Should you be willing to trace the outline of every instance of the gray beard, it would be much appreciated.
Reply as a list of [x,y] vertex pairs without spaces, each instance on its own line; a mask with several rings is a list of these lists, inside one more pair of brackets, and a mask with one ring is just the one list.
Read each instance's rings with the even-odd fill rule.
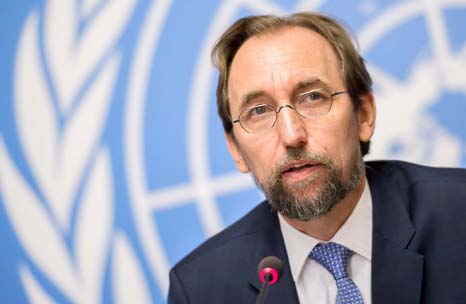
[[[335,167],[332,160],[328,156],[305,151],[303,147],[297,149],[289,150],[284,160],[277,165],[268,181],[264,184],[260,184],[255,176],[254,177],[257,185],[262,189],[272,208],[284,216],[289,218],[303,221],[307,221],[321,217],[329,212],[349,193],[357,187],[361,178],[362,172],[363,161],[361,157],[356,158],[353,165],[352,174],[349,181],[345,182],[341,174]],[[303,180],[289,185],[285,185],[281,177],[284,166],[291,161],[296,161],[299,160],[305,160],[318,162],[325,166],[327,173],[325,179],[320,186],[314,185],[315,181],[321,178],[318,174]],[[311,198],[305,195],[311,187],[314,187],[314,193]]]

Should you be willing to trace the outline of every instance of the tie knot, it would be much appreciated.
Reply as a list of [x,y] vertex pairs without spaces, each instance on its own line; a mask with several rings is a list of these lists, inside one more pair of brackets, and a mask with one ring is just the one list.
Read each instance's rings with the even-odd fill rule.
[[347,277],[347,262],[352,252],[352,251],[345,247],[336,243],[330,242],[331,243],[319,244],[311,251],[309,256],[315,260],[327,269],[332,275],[336,280]]

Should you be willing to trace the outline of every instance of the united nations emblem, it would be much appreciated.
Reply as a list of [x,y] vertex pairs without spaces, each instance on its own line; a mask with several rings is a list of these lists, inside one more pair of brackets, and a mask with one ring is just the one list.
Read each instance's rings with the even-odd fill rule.
[[149,1],[122,0],[118,1],[45,1],[43,8],[28,8],[15,48],[14,69],[12,94],[6,96],[13,118],[2,124],[0,139],[0,201],[4,215],[20,247],[18,255],[3,264],[13,268],[23,289],[11,291],[10,299],[41,303],[67,302],[80,303],[139,303],[164,302],[168,288],[168,272],[171,266],[201,242],[238,218],[262,199],[251,178],[237,172],[224,143],[222,127],[216,113],[214,93],[217,75],[210,62],[210,48],[223,30],[239,17],[252,14],[286,14],[299,10],[319,10],[338,16],[347,21],[357,37],[374,79],[378,111],[378,123],[370,158],[399,158],[428,164],[466,166],[466,130],[462,117],[466,110],[466,40],[465,34],[466,0],[380,2],[369,0],[343,2],[329,1],[246,1],[230,0],[205,2],[165,0]]

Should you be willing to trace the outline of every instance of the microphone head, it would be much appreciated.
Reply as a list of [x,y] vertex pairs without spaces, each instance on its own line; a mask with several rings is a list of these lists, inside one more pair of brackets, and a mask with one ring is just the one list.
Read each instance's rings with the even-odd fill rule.
[[283,272],[283,262],[278,258],[274,256],[269,256],[262,259],[258,266],[257,272],[260,279],[263,283],[266,279],[266,275],[269,274],[271,275],[271,278],[269,282],[270,285],[275,284],[280,278]]

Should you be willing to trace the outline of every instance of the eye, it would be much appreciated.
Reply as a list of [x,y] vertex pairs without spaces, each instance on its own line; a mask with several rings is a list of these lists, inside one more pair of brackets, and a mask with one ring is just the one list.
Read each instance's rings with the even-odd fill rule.
[[323,98],[323,96],[321,92],[315,91],[313,92],[311,92],[307,94],[307,98],[311,100],[318,100],[322,98]]
[[327,102],[330,98],[330,94],[329,94],[322,90],[312,90],[314,91],[307,92],[299,96],[301,97],[297,100],[297,103],[306,106],[316,106]]
[[272,110],[266,105],[260,105],[250,108],[248,112],[248,116],[260,116],[266,114]]

